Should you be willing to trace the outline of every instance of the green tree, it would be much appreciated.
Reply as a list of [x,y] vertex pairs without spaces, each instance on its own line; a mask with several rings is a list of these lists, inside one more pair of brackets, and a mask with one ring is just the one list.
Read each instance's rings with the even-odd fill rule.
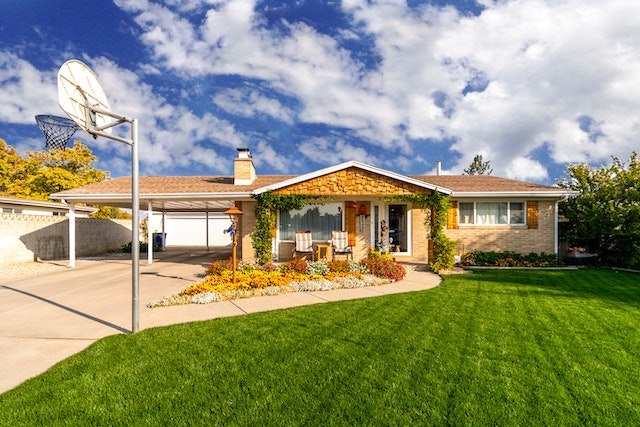
[[603,259],[614,264],[635,267],[640,267],[640,159],[634,151],[626,164],[614,156],[610,167],[593,168],[583,163],[567,166],[568,175],[557,182],[559,186],[576,191],[578,195],[559,204],[560,212],[569,220],[563,228],[563,233],[571,245],[584,247],[591,252],[600,254]]
[[490,175],[493,173],[493,169],[490,166],[490,161],[483,161],[483,155],[476,155],[473,160],[469,167],[464,170],[463,174],[468,175]]

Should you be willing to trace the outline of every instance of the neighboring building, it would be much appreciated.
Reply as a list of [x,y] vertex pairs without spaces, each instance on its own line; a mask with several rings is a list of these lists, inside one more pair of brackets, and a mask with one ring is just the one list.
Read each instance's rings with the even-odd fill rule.
[[[354,161],[344,163],[300,176],[257,176],[249,149],[238,149],[239,155],[234,162],[234,176],[186,177],[140,177],[140,204],[153,218],[153,212],[162,212],[166,233],[168,216],[174,213],[208,215],[218,215],[234,204],[244,212],[239,228],[239,248],[244,259],[255,258],[250,235],[255,229],[255,199],[251,196],[269,191],[279,194],[299,194],[315,197],[318,203],[310,203],[299,211],[278,212],[278,222],[274,240],[274,257],[279,260],[292,258],[295,231],[299,229],[312,230],[314,243],[327,243],[334,229],[348,230],[355,260],[365,256],[369,248],[380,245],[382,219],[388,224],[392,250],[400,260],[429,261],[429,243],[424,223],[427,213],[409,203],[389,202],[389,197],[399,195],[430,194],[437,191],[451,196],[451,205],[446,235],[459,242],[458,255],[475,250],[510,250],[522,253],[538,252],[557,253],[558,202],[573,194],[564,189],[486,175],[434,176],[407,176]],[[51,195],[73,203],[103,204],[120,207],[131,207],[131,177],[121,177]]]
[[[68,215],[69,207],[65,203],[25,199],[24,198],[6,197],[0,197],[0,212],[5,213],[9,213],[29,215],[39,215],[62,216]],[[75,206],[76,217],[87,217],[99,209],[87,206]]]

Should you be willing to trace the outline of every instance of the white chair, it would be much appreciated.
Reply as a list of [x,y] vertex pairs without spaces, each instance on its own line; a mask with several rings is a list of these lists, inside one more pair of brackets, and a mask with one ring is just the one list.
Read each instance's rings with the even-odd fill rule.
[[304,231],[302,230],[298,230],[295,235],[295,239],[294,258],[297,258],[299,254],[305,256],[311,255],[312,262],[314,259],[314,253],[312,237],[312,233],[308,230]]
[[350,255],[351,259],[353,261],[353,252],[352,247],[349,246],[349,237],[347,231],[334,230],[332,233],[332,258],[335,260],[336,255],[346,255],[347,261]]

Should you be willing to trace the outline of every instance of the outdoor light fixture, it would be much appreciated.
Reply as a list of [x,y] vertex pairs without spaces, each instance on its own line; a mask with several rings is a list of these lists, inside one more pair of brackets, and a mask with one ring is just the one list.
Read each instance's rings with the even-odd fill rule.
[[224,212],[224,214],[228,215],[231,221],[231,225],[225,232],[232,233],[232,265],[233,283],[236,284],[237,257],[237,228],[240,217],[243,215],[243,212],[237,208],[234,204],[231,208]]

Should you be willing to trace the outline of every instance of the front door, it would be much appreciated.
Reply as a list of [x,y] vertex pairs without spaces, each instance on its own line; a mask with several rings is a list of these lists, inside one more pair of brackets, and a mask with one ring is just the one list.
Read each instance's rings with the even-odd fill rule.
[[390,252],[408,252],[407,223],[407,205],[391,204],[388,207],[388,218],[389,236]]

